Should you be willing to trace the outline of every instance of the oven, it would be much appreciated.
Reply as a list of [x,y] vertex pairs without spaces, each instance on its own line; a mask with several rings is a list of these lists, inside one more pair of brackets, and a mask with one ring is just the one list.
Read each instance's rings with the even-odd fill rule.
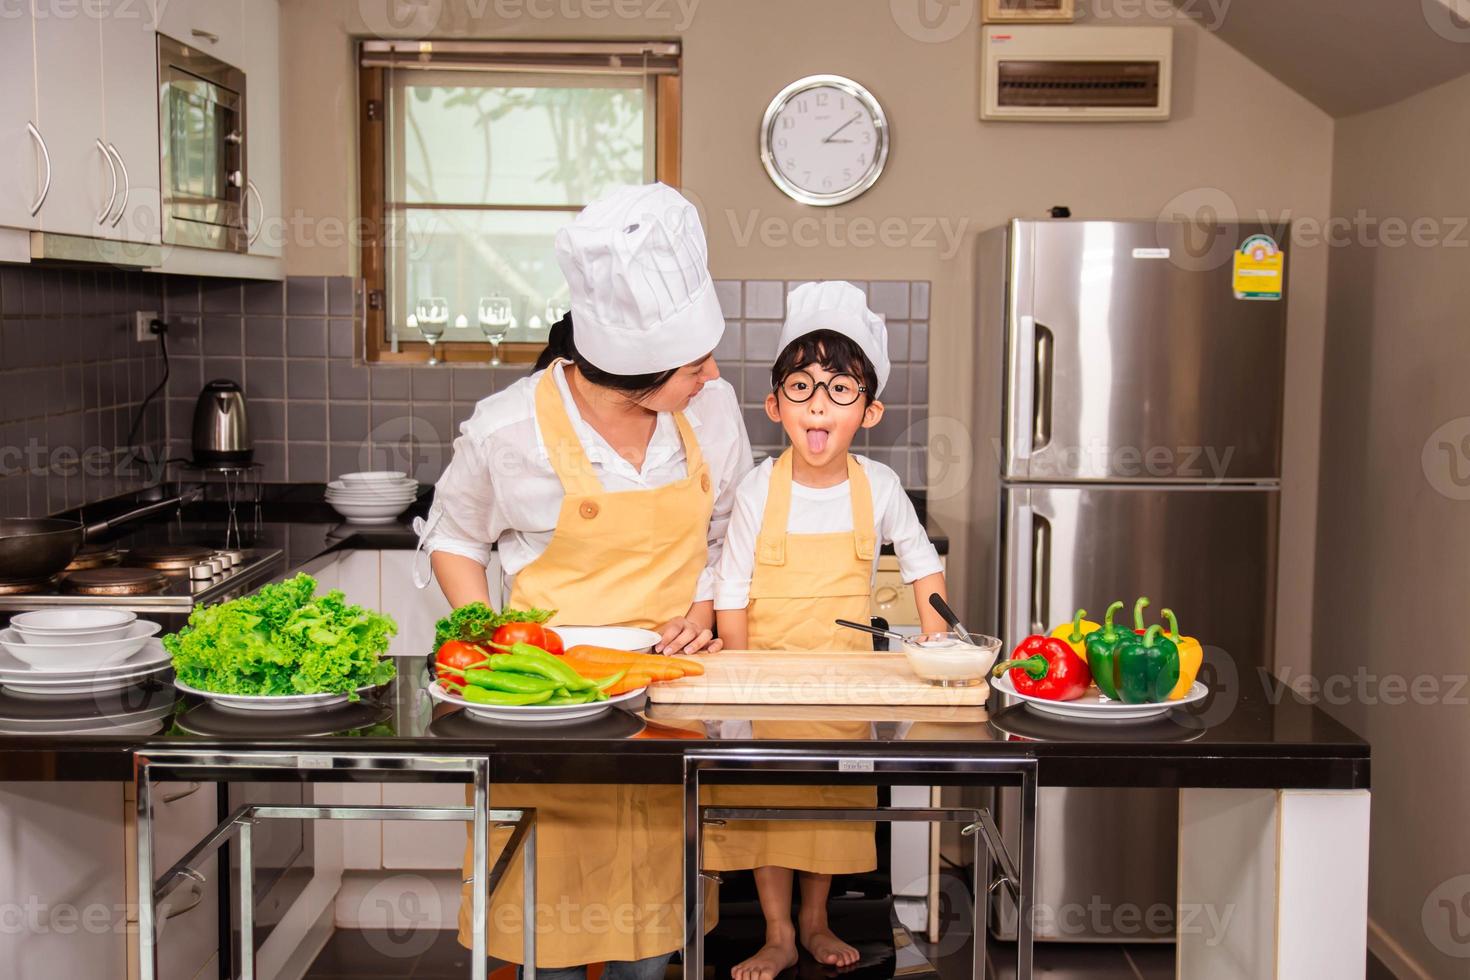
[[247,184],[245,73],[182,42],[158,34],[163,239],[164,243],[239,252],[247,251],[244,196]]

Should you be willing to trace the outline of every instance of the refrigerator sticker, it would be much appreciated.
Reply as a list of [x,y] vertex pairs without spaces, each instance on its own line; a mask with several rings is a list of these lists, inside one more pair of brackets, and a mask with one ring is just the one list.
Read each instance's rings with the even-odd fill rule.
[[1169,259],[1171,255],[1170,248],[1151,248],[1137,247],[1132,250],[1133,259]]
[[1284,278],[1285,255],[1274,239],[1266,235],[1253,235],[1244,241],[1234,256],[1234,271],[1233,278],[1235,298],[1239,300],[1261,300],[1276,301],[1282,298]]

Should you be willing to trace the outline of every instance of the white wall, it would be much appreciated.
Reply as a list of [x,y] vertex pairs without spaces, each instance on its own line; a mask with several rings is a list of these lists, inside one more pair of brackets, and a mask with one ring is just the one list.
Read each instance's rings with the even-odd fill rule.
[[[1333,212],[1351,220],[1364,213],[1369,231],[1332,250],[1324,393],[1313,664],[1318,680],[1339,679],[1328,708],[1373,744],[1373,837],[1370,906],[1380,943],[1396,944],[1431,977],[1462,978],[1470,973],[1470,784],[1464,753],[1470,742],[1470,691],[1461,684],[1470,666],[1462,620],[1470,580],[1470,387],[1470,237],[1464,163],[1470,156],[1470,78],[1463,78],[1387,108],[1338,122]],[[1395,221],[1420,224],[1420,244],[1389,245]],[[1397,690],[1394,674],[1419,685],[1419,696]]]

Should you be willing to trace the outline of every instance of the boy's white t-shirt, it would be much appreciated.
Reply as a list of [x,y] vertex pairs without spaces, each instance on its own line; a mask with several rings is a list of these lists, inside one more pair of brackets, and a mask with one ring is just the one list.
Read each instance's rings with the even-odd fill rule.
[[[718,609],[744,609],[747,605],[756,556],[756,543],[764,513],[775,458],[768,458],[744,477],[737,488],[734,506],[716,573],[714,608]],[[905,583],[942,571],[941,561],[896,473],[888,466],[854,453],[871,487],[877,544],[893,544]],[[809,488],[793,481],[791,505],[787,528],[789,534],[821,534],[853,530],[850,481],[828,488]],[[874,573],[879,558],[874,554]]]

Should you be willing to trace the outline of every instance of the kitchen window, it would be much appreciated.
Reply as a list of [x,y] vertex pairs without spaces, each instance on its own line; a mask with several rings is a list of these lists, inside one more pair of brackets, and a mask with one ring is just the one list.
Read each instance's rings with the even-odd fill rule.
[[567,310],[567,288],[553,254],[555,230],[612,185],[653,181],[679,185],[679,44],[672,42],[444,42],[364,41],[360,48],[362,242],[361,267],[367,288],[366,351],[368,361],[526,363],[535,360],[553,323]]

